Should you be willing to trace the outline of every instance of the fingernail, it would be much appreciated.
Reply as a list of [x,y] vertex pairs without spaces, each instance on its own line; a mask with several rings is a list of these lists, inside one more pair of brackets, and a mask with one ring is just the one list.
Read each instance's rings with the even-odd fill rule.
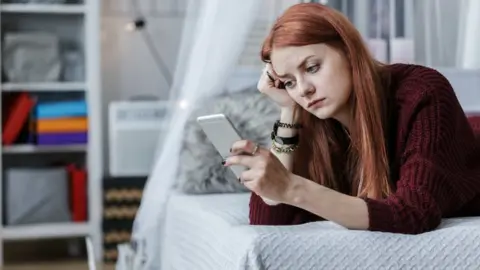
[[224,160],[222,160],[221,164],[222,162],[222,165],[225,165],[226,161]]
[[232,148],[230,148],[229,150],[230,154],[232,152]]
[[239,178],[238,177],[238,182],[241,183],[241,179]]
[[272,75],[268,72],[266,72],[267,75],[271,81],[275,81],[276,80],[272,77],[274,76],[270,76]]

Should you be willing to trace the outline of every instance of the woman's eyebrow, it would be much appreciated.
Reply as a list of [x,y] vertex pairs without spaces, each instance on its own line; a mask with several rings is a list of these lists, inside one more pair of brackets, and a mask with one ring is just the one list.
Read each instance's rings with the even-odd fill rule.
[[[315,56],[316,55],[310,55],[306,57],[302,60],[302,61],[297,67],[297,68],[301,68],[302,67],[305,65],[306,61]],[[282,79],[286,78],[290,76],[289,74],[285,74],[281,75],[280,74],[276,74],[278,78]]]

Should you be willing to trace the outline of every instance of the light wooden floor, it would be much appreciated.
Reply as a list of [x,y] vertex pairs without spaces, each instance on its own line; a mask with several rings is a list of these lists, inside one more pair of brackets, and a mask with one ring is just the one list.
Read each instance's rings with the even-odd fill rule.
[[[88,265],[85,263],[63,263],[59,262],[61,263],[46,263],[34,264],[30,264],[11,266],[6,266],[1,270],[88,270]],[[97,270],[114,270],[114,266],[112,265],[105,266],[99,265],[98,267],[97,265]]]

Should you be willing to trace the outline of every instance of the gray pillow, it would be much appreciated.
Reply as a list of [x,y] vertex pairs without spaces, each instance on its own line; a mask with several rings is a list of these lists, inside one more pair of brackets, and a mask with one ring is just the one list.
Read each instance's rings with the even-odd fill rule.
[[274,122],[278,119],[280,111],[278,107],[267,97],[261,94],[254,88],[249,88],[242,91],[218,96],[201,105],[199,109],[195,110],[186,124],[182,145],[180,152],[180,162],[176,187],[180,191],[190,194],[223,193],[230,193],[247,191],[245,187],[238,182],[237,179],[230,169],[226,168],[221,164],[222,158],[215,148],[206,137],[203,131],[196,121],[197,116],[209,114],[222,113],[229,117],[242,138],[252,140],[264,146],[268,146],[270,142],[269,139]]

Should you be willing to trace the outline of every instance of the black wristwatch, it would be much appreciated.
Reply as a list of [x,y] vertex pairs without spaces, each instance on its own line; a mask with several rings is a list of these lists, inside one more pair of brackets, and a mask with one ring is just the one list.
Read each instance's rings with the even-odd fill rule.
[[299,136],[297,135],[293,137],[283,137],[277,136],[277,135],[275,131],[272,131],[271,135],[271,139],[277,143],[281,144],[282,145],[295,145],[299,143]]
[[277,135],[278,127],[289,128],[297,128],[295,129],[301,128],[301,124],[293,124],[283,123],[278,120],[274,123],[273,130],[271,134],[271,139],[273,140],[277,143],[284,145],[289,145],[298,144],[299,142],[299,136],[297,135],[293,137],[281,137]]

